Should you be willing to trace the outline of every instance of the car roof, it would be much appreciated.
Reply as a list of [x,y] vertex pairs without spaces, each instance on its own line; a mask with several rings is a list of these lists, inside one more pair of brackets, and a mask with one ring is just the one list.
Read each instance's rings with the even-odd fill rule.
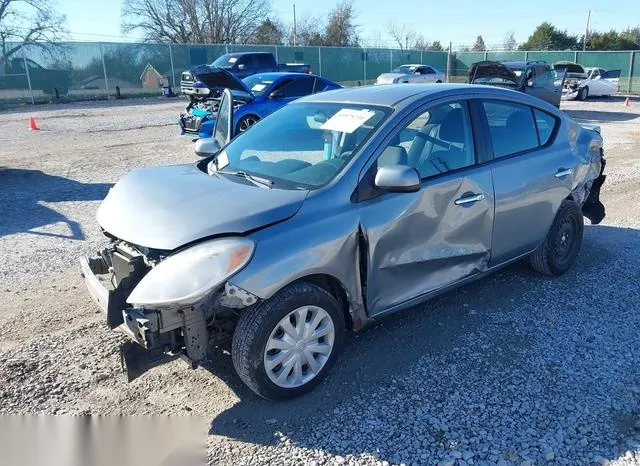
[[251,54],[267,54],[272,55],[272,53],[270,52],[251,52],[248,51],[244,52],[234,52],[226,53],[225,55],[235,56],[239,56]]
[[309,95],[295,101],[296,102],[304,102],[347,103],[393,107],[405,106],[415,101],[429,96],[438,97],[454,96],[458,94],[467,93],[471,90],[479,95],[486,96],[503,96],[528,102],[530,97],[523,93],[493,86],[488,86],[464,84],[446,84],[442,83],[426,84],[413,84],[409,83],[400,85],[391,84],[345,88]]
[[265,79],[277,80],[286,77],[292,77],[296,78],[305,77],[312,77],[321,79],[328,82],[333,82],[325,78],[314,74],[303,73],[289,72],[266,72],[264,73],[257,73],[253,75],[247,76],[247,78],[254,77],[259,77]]

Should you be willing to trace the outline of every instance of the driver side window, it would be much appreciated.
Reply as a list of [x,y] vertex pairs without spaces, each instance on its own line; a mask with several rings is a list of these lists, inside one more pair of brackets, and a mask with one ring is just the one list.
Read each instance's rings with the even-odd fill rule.
[[431,108],[413,120],[399,132],[379,158],[377,164],[379,168],[386,165],[397,164],[409,165],[417,170],[422,179],[466,167],[474,165],[475,161],[475,152],[468,105],[466,101],[448,103]]

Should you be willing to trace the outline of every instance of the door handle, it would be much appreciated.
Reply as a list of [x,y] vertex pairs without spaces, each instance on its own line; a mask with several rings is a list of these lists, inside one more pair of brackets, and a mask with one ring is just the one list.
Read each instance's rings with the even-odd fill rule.
[[562,178],[564,177],[572,174],[572,169],[563,169],[561,168],[556,172],[554,176],[557,178]]
[[473,194],[467,196],[461,197],[455,200],[454,203],[456,205],[465,205],[474,203],[479,201],[484,200],[485,197],[484,194]]

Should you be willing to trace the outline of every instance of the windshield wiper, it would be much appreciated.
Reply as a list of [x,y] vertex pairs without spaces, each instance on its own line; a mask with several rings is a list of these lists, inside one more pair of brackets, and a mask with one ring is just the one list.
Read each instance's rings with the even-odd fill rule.
[[261,186],[265,186],[271,188],[274,183],[273,181],[268,179],[254,176],[250,175],[243,171],[219,171],[216,173],[226,174],[226,175],[242,177],[243,178],[253,182],[255,184]]

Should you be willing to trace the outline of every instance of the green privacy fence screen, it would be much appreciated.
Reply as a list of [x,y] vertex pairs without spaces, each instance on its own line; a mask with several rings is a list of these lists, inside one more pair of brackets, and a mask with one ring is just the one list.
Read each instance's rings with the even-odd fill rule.
[[[620,69],[619,91],[623,93],[640,93],[640,51],[632,52],[531,51],[445,52],[372,48],[296,47],[257,45],[225,45],[125,43],[86,43],[72,42],[43,47],[28,45],[7,57],[0,54],[0,103],[103,99],[108,97],[159,95],[163,86],[179,87],[181,72],[195,65],[212,62],[226,52],[261,51],[274,53],[279,63],[303,62],[312,66],[313,72],[346,85],[372,84],[380,73],[388,72],[399,65],[410,63],[428,64],[447,73],[450,82],[462,82],[471,63],[483,60],[543,60],[551,63],[561,60],[575,61],[586,66],[596,66],[607,69]],[[17,44],[8,44],[8,50]]]

